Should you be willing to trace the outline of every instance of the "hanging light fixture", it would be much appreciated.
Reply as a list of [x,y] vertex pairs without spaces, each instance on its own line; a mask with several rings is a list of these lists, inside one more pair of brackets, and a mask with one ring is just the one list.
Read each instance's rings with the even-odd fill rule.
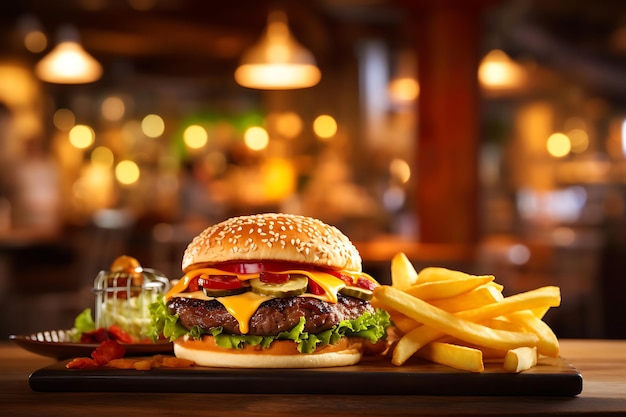
[[245,87],[259,89],[276,90],[306,88],[314,86],[320,81],[321,73],[311,52],[306,49],[293,38],[288,27],[286,14],[281,11],[272,11],[268,17],[268,26],[262,39],[244,54],[234,76],[237,83]]
[[41,80],[52,83],[65,84],[78,84],[94,82],[100,78],[102,74],[102,68],[99,62],[86,52],[80,44],[78,32],[74,28],[67,26],[63,26],[58,33],[58,43],[52,51],[38,62],[35,68],[35,72]]

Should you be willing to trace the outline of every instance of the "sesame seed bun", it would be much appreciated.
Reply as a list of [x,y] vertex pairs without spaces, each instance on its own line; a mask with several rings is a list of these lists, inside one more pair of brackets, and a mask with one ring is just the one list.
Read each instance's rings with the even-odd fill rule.
[[252,261],[267,260],[293,262],[341,270],[360,272],[362,267],[359,252],[347,237],[335,227],[313,218],[288,214],[267,213],[254,215],[234,217],[209,227],[199,234],[188,246],[183,256],[182,271],[187,272],[201,266],[206,266],[235,261]]

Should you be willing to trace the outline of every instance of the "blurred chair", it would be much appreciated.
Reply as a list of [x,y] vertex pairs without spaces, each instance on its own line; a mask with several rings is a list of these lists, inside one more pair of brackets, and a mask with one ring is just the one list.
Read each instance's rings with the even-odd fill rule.
[[115,258],[127,251],[134,222],[133,217],[125,210],[103,210],[96,213],[90,226],[65,233],[54,244],[43,247],[32,247],[22,253],[16,254],[12,260],[10,269],[11,286],[6,293],[0,325],[0,332],[2,337],[17,333],[21,334],[38,331],[73,327],[73,321],[77,314],[87,307],[94,308],[95,297],[92,291],[93,282],[100,269],[108,269]]
[[79,274],[80,252],[75,244],[74,235],[67,232],[54,241],[25,245],[12,251],[6,270],[8,286],[2,301],[2,314],[0,322],[0,332],[4,337],[17,332],[29,332],[60,325],[67,321],[72,322],[71,316],[85,299],[85,295],[81,293],[81,278]]

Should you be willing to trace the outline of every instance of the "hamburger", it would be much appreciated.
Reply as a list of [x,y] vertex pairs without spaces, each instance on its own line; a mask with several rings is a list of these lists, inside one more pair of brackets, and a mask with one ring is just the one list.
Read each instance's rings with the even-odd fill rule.
[[287,214],[266,213],[254,215],[234,217],[207,228],[192,240],[184,252],[182,263],[183,276],[151,309],[154,336],[159,335],[173,341],[174,354],[203,366],[261,368],[307,368],[351,365],[359,362],[368,347],[384,344],[387,328],[390,324],[388,312],[371,306],[372,290],[380,284],[362,270],[360,254],[348,238],[335,227],[313,218]]

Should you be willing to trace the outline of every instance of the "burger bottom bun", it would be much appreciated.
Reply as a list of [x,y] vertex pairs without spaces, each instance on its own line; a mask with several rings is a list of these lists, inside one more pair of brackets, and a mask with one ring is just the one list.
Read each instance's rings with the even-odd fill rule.
[[256,346],[249,346],[239,349],[230,349],[222,348],[216,345],[212,336],[205,336],[200,340],[192,340],[186,336],[173,342],[175,356],[193,361],[197,365],[211,367],[234,368],[312,368],[346,366],[356,364],[361,360],[363,353],[363,343],[346,338],[334,345],[326,345],[309,354],[304,354],[297,351],[295,342],[284,340],[274,341],[269,348],[263,348]]

